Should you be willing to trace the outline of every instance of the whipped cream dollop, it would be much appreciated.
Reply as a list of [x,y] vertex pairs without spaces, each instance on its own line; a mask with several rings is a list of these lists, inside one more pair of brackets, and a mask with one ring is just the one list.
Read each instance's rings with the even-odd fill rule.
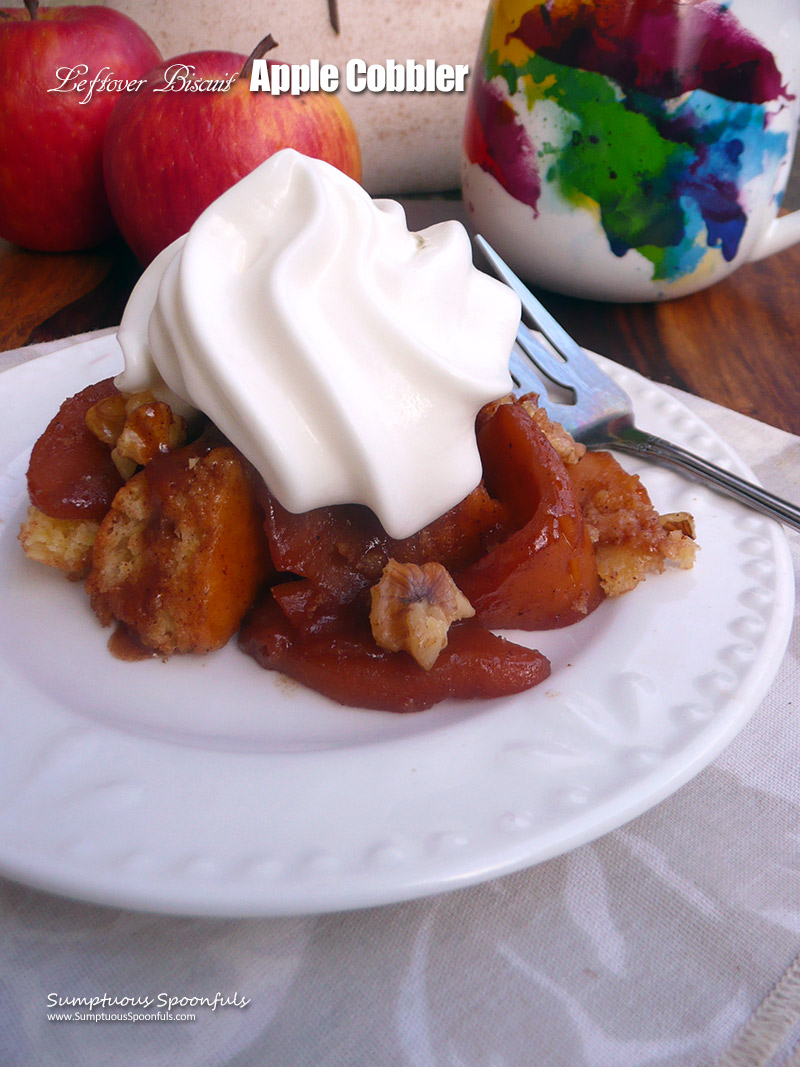
[[447,222],[409,233],[402,207],[391,200],[373,200],[359,184],[326,163],[288,149],[279,152],[221,196],[197,220],[187,235],[166,248],[146,270],[129,299],[118,334],[126,366],[115,382],[123,392],[150,391],[184,414],[200,409],[253,464],[282,505],[293,513],[341,503],[362,503],[374,511],[389,535],[400,539],[417,531],[463,499],[480,482],[481,470],[473,424],[479,407],[511,390],[508,362],[520,314],[519,301],[510,289],[473,267],[469,235],[459,222]]

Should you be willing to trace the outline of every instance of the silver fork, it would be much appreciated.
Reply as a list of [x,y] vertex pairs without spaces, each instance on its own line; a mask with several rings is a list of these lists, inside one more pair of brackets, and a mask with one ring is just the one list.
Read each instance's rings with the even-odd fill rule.
[[[535,392],[539,394],[539,402],[553,420],[562,424],[574,438],[590,449],[610,449],[639,456],[681,471],[752,508],[800,531],[800,508],[676,445],[635,427],[631,399],[606,373],[601,370],[548,312],[484,239],[478,235],[476,243],[499,278],[512,288],[521,300],[523,314],[510,360],[510,371],[518,393]],[[566,395],[566,403],[549,397],[540,374]],[[525,317],[535,326],[552,346],[553,352],[527,327]]]

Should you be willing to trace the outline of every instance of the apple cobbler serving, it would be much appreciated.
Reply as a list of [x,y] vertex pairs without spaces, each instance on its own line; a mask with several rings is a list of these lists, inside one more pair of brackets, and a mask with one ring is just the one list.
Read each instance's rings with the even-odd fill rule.
[[280,504],[249,461],[203,416],[188,424],[163,402],[145,394],[123,395],[110,379],[90,386],[66,401],[33,447],[28,474],[30,506],[19,536],[26,555],[83,582],[97,618],[145,654],[210,653],[238,635],[239,646],[265,668],[282,672],[342,704],[398,711],[422,709],[446,698],[497,697],[528,689],[550,674],[545,656],[495,634],[496,629],[537,630],[567,626],[587,616],[606,598],[629,593],[641,580],[672,565],[691,568],[696,551],[690,515],[658,515],[639,477],[626,473],[609,453],[588,453],[536,405],[536,397],[506,398],[482,407],[475,428],[484,475],[477,487],[453,508],[406,539],[389,538],[374,513],[363,505],[335,505],[292,514]]
[[400,204],[373,200],[358,184],[328,164],[287,150],[277,153],[222,196],[148,267],[131,295],[118,334],[126,366],[118,378],[91,385],[65,402],[33,448],[28,476],[31,509],[19,535],[27,555],[84,582],[97,619],[116,626],[111,648],[122,656],[210,653],[233,638],[264,668],[284,673],[342,704],[398,711],[426,708],[446,698],[492,698],[526,690],[547,676],[551,666],[542,654],[494,632],[567,627],[670,563],[690,568],[695,554],[690,516],[658,516],[638,478],[627,474],[609,454],[589,454],[539,409],[535,397],[512,398],[509,359],[521,306],[511,289],[474,268],[469,234],[455,221],[410,233]]

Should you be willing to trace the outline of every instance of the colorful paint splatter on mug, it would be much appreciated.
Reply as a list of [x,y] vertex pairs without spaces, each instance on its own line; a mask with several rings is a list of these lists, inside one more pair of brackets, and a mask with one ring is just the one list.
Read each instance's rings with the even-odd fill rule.
[[668,283],[694,275],[709,255],[730,263],[737,256],[748,221],[746,186],[762,179],[774,190],[777,171],[791,149],[789,132],[773,128],[772,117],[792,99],[772,52],[746,29],[726,4],[700,0],[495,0],[488,11],[478,67],[473,69],[464,144],[466,160],[491,176],[535,217],[555,196],[568,210],[592,212],[614,256],[624,257],[633,250],[651,264],[651,281]]

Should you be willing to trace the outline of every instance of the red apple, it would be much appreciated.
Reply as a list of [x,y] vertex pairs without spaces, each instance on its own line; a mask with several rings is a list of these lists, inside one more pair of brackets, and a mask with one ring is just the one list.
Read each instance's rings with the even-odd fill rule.
[[116,231],[104,191],[102,153],[105,128],[117,98],[126,94],[126,83],[138,81],[163,58],[151,39],[134,21],[116,11],[98,6],[39,9],[36,0],[25,0],[29,10],[0,8],[0,236],[30,249],[48,251],[76,250],[99,244]]
[[232,52],[206,51],[174,57],[152,72],[144,89],[119,101],[108,124],[104,156],[106,189],[119,230],[144,265],[187,229],[210,203],[275,152],[287,146],[328,162],[359,181],[362,173],[358,138],[347,112],[335,95],[313,91],[298,95],[251,91],[246,57]]

